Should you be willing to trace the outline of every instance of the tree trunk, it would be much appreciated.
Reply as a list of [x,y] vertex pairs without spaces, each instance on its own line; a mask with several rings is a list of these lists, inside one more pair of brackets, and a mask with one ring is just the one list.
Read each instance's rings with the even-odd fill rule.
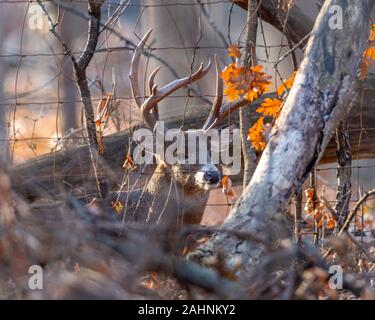
[[[255,121],[252,121],[252,114],[256,112],[250,105],[250,104],[239,110],[239,119],[240,125],[243,156],[244,167],[243,182],[243,189],[247,186],[256,168],[257,161],[257,157],[254,150],[251,145],[250,141],[248,139],[248,131]],[[258,21],[258,1],[254,0],[249,0],[246,25],[246,38],[244,59],[243,64],[246,69],[257,64],[256,51],[256,44]]]
[[[75,101],[77,100],[77,87],[73,80],[74,78],[73,68],[68,56],[64,56],[63,60],[61,80],[63,101],[61,105],[61,128],[62,134],[66,134],[69,130],[78,128],[78,118],[80,107]],[[61,26],[61,36],[63,40],[70,48],[74,48],[74,45],[78,37],[86,32],[87,28],[87,23],[76,18],[74,14],[70,12],[65,12],[64,15]],[[81,9],[84,13],[85,8],[85,4],[81,3],[76,5],[77,9]]]
[[[283,33],[294,43],[303,46],[307,43],[307,38],[304,38],[308,35],[312,28],[314,23],[308,16],[304,14],[295,1],[288,12],[279,7],[280,1],[272,0],[262,0],[260,3],[260,13],[261,19],[269,23]],[[248,9],[248,0],[231,0],[236,4],[245,9]]]
[[338,182],[336,198],[337,202],[335,208],[338,218],[338,225],[340,229],[345,222],[349,213],[350,200],[351,196],[351,172],[352,158],[350,142],[348,130],[348,126],[347,121],[342,121],[338,127],[336,132],[337,154],[337,161],[338,165],[337,172],[337,182]]
[[[300,188],[307,175],[322,156],[334,130],[340,121],[346,117],[350,109],[354,93],[354,85],[364,49],[366,48],[369,28],[368,14],[373,5],[373,1],[365,1],[327,0],[323,6],[317,19],[306,48],[305,56],[298,71],[294,85],[289,94],[279,118],[275,125],[270,139],[251,181],[226,221],[222,225],[223,229],[240,231],[261,236],[273,247],[279,247],[282,240],[291,238],[291,227],[288,223],[285,214],[289,200],[296,188]],[[264,250],[263,244],[245,242],[225,232],[217,233],[209,240],[189,255],[189,258],[210,266],[220,254],[220,259],[226,268],[248,271],[261,260]],[[332,15],[329,10],[334,4],[342,7],[344,23],[342,29],[333,29],[328,26]]]

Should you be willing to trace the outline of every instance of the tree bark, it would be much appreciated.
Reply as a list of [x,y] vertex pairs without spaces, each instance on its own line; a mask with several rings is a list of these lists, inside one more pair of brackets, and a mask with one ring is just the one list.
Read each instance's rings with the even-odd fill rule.
[[[350,109],[353,98],[357,72],[367,43],[369,26],[368,15],[373,5],[373,1],[349,2],[345,0],[327,0],[323,6],[317,19],[307,45],[305,55],[296,77],[294,85],[289,94],[279,118],[272,132],[271,137],[251,181],[229,216],[222,226],[224,230],[237,230],[263,236],[274,248],[281,246],[282,240],[291,238],[291,227],[288,223],[285,214],[289,200],[296,188],[300,188],[307,175],[322,156],[334,130],[340,121],[346,117]],[[224,266],[229,270],[241,270],[247,272],[260,261],[265,251],[261,244],[241,241],[228,233],[218,233],[188,256],[189,258],[210,266],[219,256]],[[331,17],[329,10],[332,5],[338,5],[342,8],[344,23],[342,29],[331,29],[328,24]]]
[[[307,38],[304,38],[311,32],[314,22],[308,16],[304,14],[297,4],[294,1],[288,13],[279,8],[279,1],[273,0],[262,0],[260,3],[260,15],[261,19],[269,23],[283,33],[295,44],[299,43],[302,48],[307,42]],[[231,0],[237,5],[247,10],[248,6],[248,0]]]
[[[79,127],[78,118],[80,108],[79,105],[72,101],[77,101],[77,87],[73,80],[74,76],[73,69],[69,56],[64,56],[62,62],[61,87],[61,94],[63,98],[63,102],[61,104],[61,123],[60,121],[61,133],[64,135],[73,129],[74,130]],[[68,11],[64,11],[64,17],[60,24],[62,40],[66,43],[69,48],[73,48],[78,36],[85,33],[87,29],[87,25],[84,21],[77,19],[75,15]],[[84,10],[84,4],[82,3],[76,5],[78,9]],[[58,11],[56,7],[54,11]]]
[[338,165],[337,170],[337,184],[338,182],[336,198],[337,202],[335,208],[338,218],[338,225],[340,229],[345,222],[349,213],[349,208],[351,196],[351,172],[352,158],[350,142],[348,130],[348,126],[347,121],[342,121],[339,125],[336,132],[337,154],[337,161]]

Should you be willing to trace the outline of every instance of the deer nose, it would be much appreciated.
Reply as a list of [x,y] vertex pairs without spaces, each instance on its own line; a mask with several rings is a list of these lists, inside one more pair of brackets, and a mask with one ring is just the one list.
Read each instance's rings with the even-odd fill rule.
[[204,173],[204,180],[209,183],[215,183],[219,182],[219,173],[214,171],[208,171]]

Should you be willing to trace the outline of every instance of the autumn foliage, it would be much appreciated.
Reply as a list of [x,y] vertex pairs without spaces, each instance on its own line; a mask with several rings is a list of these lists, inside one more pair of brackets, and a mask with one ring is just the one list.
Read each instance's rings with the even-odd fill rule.
[[[228,48],[228,55],[237,59],[236,63],[232,63],[223,70],[222,75],[225,87],[224,93],[229,101],[234,101],[244,97],[250,103],[259,98],[268,91],[268,88],[271,83],[271,77],[266,75],[262,70],[262,66],[258,65],[246,68],[239,65],[238,61],[241,57],[241,52],[238,46],[233,45]],[[288,90],[292,87],[296,72],[294,72],[290,78],[285,81],[277,88],[277,98],[266,98],[259,108],[255,111],[261,115],[253,126],[249,129],[248,138],[251,142],[253,147],[256,151],[262,151],[266,145],[266,141],[264,134],[266,124],[265,117],[271,118],[272,124],[279,115],[282,108],[283,102],[287,96]]]
[[[266,75],[262,70],[262,66],[259,65],[247,68],[238,64],[238,61],[241,57],[241,52],[238,46],[232,44],[228,49],[228,55],[237,59],[236,63],[232,63],[227,66],[222,73],[222,77],[224,81],[225,87],[224,93],[227,97],[229,101],[234,101],[244,97],[251,103],[255,100],[261,97],[262,94],[266,93],[270,84],[271,77]],[[266,98],[259,108],[255,111],[261,115],[253,126],[249,129],[248,138],[251,142],[253,147],[256,151],[262,151],[266,145],[266,140],[264,136],[265,128],[266,124],[265,117],[271,117],[271,124],[278,118],[289,90],[293,85],[296,74],[296,70],[287,80],[283,80],[282,84],[277,89],[276,98]],[[373,46],[375,39],[375,24],[372,24],[369,39],[369,47],[364,51],[360,71],[360,79],[363,80],[366,76],[371,62],[375,60],[375,46]]]
[[270,77],[265,74],[262,70],[262,66],[258,65],[253,67],[246,68],[235,63],[231,63],[230,65],[226,67],[222,73],[222,77],[224,81],[225,85],[224,93],[227,97],[229,101],[234,101],[244,96],[249,102],[252,102],[260,97],[264,93],[266,92],[270,83]]
[[371,27],[369,39],[369,47],[365,50],[363,54],[363,58],[360,69],[360,80],[364,80],[368,73],[369,65],[370,67],[371,62],[375,60],[375,49],[374,45],[375,37],[375,24],[372,24]]
[[314,188],[309,188],[305,190],[306,204],[304,210],[306,214],[305,221],[311,225],[313,224],[319,229],[323,228],[329,230],[336,228],[336,222],[335,218],[330,215],[326,210],[326,206],[323,201],[315,200],[315,192]]

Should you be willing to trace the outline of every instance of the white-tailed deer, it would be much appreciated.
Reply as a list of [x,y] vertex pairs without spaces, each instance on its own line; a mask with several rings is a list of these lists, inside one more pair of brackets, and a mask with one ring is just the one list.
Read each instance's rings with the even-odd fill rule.
[[[209,196],[209,190],[217,187],[221,180],[221,173],[215,165],[209,163],[204,165],[194,164],[177,164],[171,165],[161,160],[145,189],[128,193],[117,193],[111,200],[115,202],[119,200],[124,207],[125,215],[125,220],[150,223],[166,223],[177,226],[181,224],[200,224]],[[150,29],[140,42],[134,52],[129,76],[133,97],[140,110],[144,124],[153,131],[158,120],[158,113],[157,104],[178,89],[188,85],[204,77],[209,71],[211,62],[204,68],[202,63],[200,68],[189,76],[175,80],[159,89],[154,82],[159,68],[155,69],[151,74],[148,80],[149,97],[144,97],[139,88],[138,77],[139,62],[146,43],[153,29]],[[241,99],[235,102],[222,104],[223,98],[223,84],[220,73],[220,66],[215,56],[216,74],[216,97],[213,102],[210,114],[201,130],[206,131],[216,126],[233,111],[246,104],[246,99]]]

